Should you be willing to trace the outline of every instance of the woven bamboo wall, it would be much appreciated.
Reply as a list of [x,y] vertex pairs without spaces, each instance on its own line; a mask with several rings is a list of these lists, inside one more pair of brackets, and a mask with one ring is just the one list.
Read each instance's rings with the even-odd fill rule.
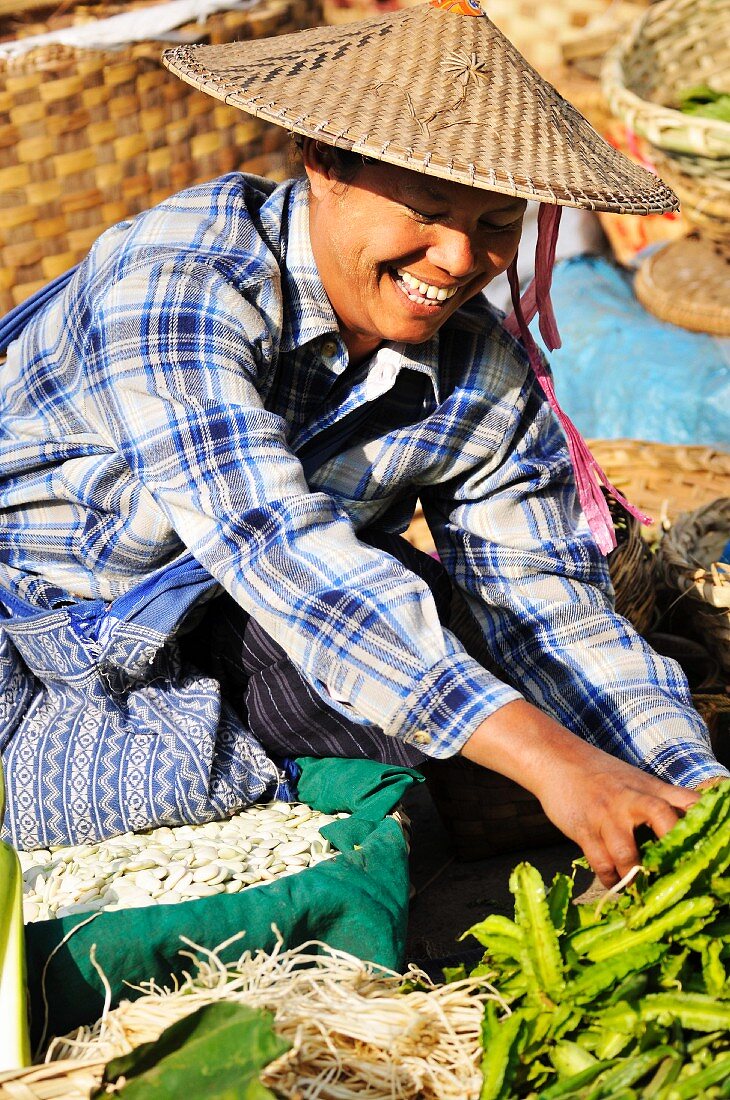
[[[150,206],[182,188],[237,168],[281,179],[288,173],[289,139],[285,130],[259,121],[190,87],[168,72],[159,61],[165,43],[156,40],[129,45],[113,52],[57,46],[40,48],[11,61],[0,61],[0,315],[79,261],[103,229]],[[281,34],[323,22],[320,0],[264,0],[253,9],[212,14],[205,23],[182,26],[177,33],[211,43]],[[12,13],[0,11],[0,39],[10,39],[148,7],[151,0],[133,0],[124,4],[66,5],[50,10],[28,0],[25,8],[14,4]]]

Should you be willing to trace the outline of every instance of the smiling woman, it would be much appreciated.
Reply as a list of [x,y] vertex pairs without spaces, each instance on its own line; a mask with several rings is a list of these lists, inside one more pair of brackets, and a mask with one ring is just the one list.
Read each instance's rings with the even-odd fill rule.
[[[725,778],[678,666],[652,652],[615,610],[604,553],[614,538],[595,463],[556,401],[551,375],[527,329],[536,313],[548,343],[558,340],[549,292],[560,205],[643,213],[675,207],[666,185],[613,150],[520,56],[472,0],[435,0],[358,23],[218,47],[185,46],[164,55],[169,68],[208,93],[301,135],[306,176],[277,185],[236,171],[189,190],[102,234],[78,270],[5,323],[11,341],[0,381],[0,560],[2,748],[9,782],[7,829],[22,848],[230,815],[255,799],[293,795],[292,755],[366,757],[400,765],[461,754],[526,786],[610,885],[636,861],[635,825],[666,831],[696,798],[693,786]],[[525,203],[540,201],[536,284],[521,296],[514,267]],[[441,562],[417,552],[402,539],[420,497]],[[479,292],[504,269],[510,274],[515,316],[505,319]],[[451,618],[452,595],[468,619],[476,649]]]
[[312,139],[305,139],[302,147],[305,169],[310,186],[310,231],[317,268],[339,323],[340,333],[353,363],[359,363],[385,341],[420,344],[433,336],[442,323],[509,266],[516,255],[526,200],[467,187],[462,184],[420,177],[409,170],[372,161],[351,165],[344,180],[331,150]]

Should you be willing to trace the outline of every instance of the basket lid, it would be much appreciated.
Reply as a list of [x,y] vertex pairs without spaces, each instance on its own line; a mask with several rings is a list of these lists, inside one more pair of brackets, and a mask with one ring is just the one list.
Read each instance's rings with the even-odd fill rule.
[[687,237],[670,243],[647,257],[638,268],[635,281],[635,290],[637,297],[648,311],[659,318],[691,330],[718,336],[730,336],[730,250],[703,238]]

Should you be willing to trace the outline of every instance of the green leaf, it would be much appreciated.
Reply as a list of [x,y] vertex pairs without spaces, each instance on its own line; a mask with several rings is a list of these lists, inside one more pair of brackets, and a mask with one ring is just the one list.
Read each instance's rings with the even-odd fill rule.
[[548,908],[552,922],[557,932],[562,932],[565,928],[573,893],[574,879],[562,873],[556,873],[547,895]]
[[523,945],[520,959],[530,991],[536,994],[544,993],[554,1001],[558,1001],[564,986],[563,960],[548,906],[544,883],[537,869],[528,863],[517,864],[510,877],[509,887],[515,898],[515,909],[516,923],[523,936]]
[[[182,1097],[205,1096],[206,1100],[275,1100],[275,1094],[259,1082],[259,1074],[263,1068],[290,1048],[291,1044],[274,1033],[272,1014],[230,1002],[219,1002],[202,1007],[166,1029],[156,1041],[142,1045],[127,1055],[112,1060],[105,1068],[104,1084],[119,1082],[114,1094],[129,1100],[178,1100]],[[93,1095],[100,1097],[108,1095],[103,1087]]]
[[482,1029],[482,1040],[483,1056],[481,1064],[482,1082],[480,1100],[504,1100],[513,1095],[513,1086],[514,1078],[519,1062],[519,1047],[524,1028],[523,1016],[519,1013],[515,1013],[498,1022],[493,1002],[487,1002]]
[[462,980],[468,977],[467,971],[465,966],[463,963],[453,967],[444,967],[442,973],[446,984]]
[[730,94],[712,88],[705,83],[680,92],[680,110],[685,113],[723,120],[730,121]]

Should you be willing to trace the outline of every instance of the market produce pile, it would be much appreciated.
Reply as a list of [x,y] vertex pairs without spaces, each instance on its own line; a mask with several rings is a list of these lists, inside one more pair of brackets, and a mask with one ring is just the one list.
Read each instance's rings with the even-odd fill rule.
[[[32,1082],[36,1098],[117,1095],[155,1100],[186,1092],[213,1100],[231,1095],[296,1100],[464,1100],[685,1100],[730,1097],[730,828],[730,783],[707,790],[667,836],[641,845],[641,864],[627,881],[595,902],[574,902],[574,878],[561,872],[547,889],[537,869],[521,862],[510,877],[515,919],[493,913],[468,931],[484,945],[484,958],[468,975],[463,967],[445,972],[445,983],[435,983],[414,967],[404,976],[320,944],[305,944],[290,950],[244,952],[236,962],[223,964],[219,954],[190,946],[191,968],[184,981],[165,990],[150,982],[94,1024],[51,1042],[47,1063],[10,1080]],[[18,1093],[6,1090],[6,1078],[0,1074],[0,1100]]]
[[23,908],[25,923],[102,910],[107,911],[158,904],[173,904],[221,893],[236,894],[243,890],[307,868],[334,856],[334,848],[320,833],[320,828],[348,814],[327,815],[302,804],[275,800],[262,805],[254,805],[228,819],[201,824],[158,828],[145,833],[125,833],[97,843],[36,850],[18,853],[23,874]]
[[642,847],[642,868],[627,888],[592,904],[571,905],[572,879],[559,873],[547,892],[537,870],[524,863],[515,868],[509,885],[515,897],[515,920],[494,914],[469,930],[485,947],[484,959],[471,976],[485,975],[504,1003],[488,1003],[483,1027],[482,1100],[537,1096],[542,1100],[632,1100],[639,1097],[672,1100],[730,1096],[730,989],[726,969],[730,956],[730,790],[726,783],[707,791],[667,835]]

